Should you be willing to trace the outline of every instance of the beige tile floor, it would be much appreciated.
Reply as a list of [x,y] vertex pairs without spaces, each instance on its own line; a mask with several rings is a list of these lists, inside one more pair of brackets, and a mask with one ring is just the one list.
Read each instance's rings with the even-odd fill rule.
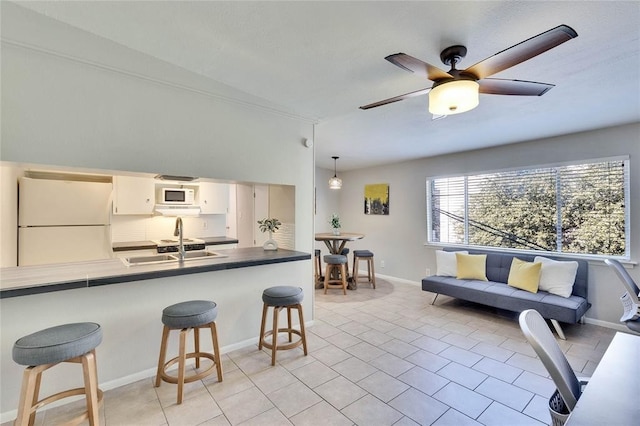
[[[555,386],[520,332],[516,315],[440,296],[435,306],[429,304],[434,296],[413,285],[379,279],[376,291],[364,284],[346,296],[336,289],[325,295],[318,289],[315,295],[315,324],[307,329],[309,353],[305,358],[300,348],[278,353],[277,366],[270,366],[270,354],[252,346],[223,355],[224,382],[218,383],[214,375],[186,386],[183,405],[175,405],[176,386],[165,383],[154,389],[152,377],[106,392],[100,420],[107,425],[379,425],[537,425],[550,423],[547,402]],[[591,375],[616,331],[588,325],[565,325],[567,340],[559,342],[575,371],[583,375]],[[53,424],[78,409],[80,402],[39,413],[36,424]]]

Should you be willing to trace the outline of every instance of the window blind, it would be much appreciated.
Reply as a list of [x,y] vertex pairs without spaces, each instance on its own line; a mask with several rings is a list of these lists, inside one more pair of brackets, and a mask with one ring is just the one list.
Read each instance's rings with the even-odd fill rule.
[[429,242],[510,248],[540,251],[622,256],[628,255],[628,234],[626,224],[628,220],[628,205],[625,201],[628,196],[629,175],[627,158],[578,164],[535,168],[483,174],[430,179],[427,184]]

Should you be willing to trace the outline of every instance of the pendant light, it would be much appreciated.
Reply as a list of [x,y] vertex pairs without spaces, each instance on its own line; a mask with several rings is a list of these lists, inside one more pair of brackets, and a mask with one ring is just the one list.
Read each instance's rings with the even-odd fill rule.
[[341,189],[342,185],[342,180],[337,177],[337,176],[336,162],[339,157],[335,156],[333,156],[334,162],[334,175],[333,177],[329,179],[329,185],[330,189]]

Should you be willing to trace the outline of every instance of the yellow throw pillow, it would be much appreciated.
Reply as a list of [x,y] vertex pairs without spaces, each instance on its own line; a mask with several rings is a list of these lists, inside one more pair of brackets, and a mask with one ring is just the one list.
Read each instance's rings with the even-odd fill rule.
[[486,277],[486,255],[473,255],[456,253],[457,267],[457,279],[472,279],[484,281],[488,281]]
[[508,285],[517,288],[528,291],[533,293],[537,293],[539,284],[542,265],[542,262],[526,262],[514,257],[512,261],[508,278]]

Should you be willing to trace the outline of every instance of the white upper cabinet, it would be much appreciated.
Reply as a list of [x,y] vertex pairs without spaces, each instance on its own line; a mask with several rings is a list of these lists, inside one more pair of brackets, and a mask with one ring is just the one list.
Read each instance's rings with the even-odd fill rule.
[[154,179],[150,178],[123,176],[114,176],[113,181],[115,195],[113,205],[113,213],[119,215],[150,215],[154,213],[155,199],[155,183]]
[[201,210],[200,214],[225,214],[228,212],[229,202],[229,184],[202,182],[199,185],[199,205]]

